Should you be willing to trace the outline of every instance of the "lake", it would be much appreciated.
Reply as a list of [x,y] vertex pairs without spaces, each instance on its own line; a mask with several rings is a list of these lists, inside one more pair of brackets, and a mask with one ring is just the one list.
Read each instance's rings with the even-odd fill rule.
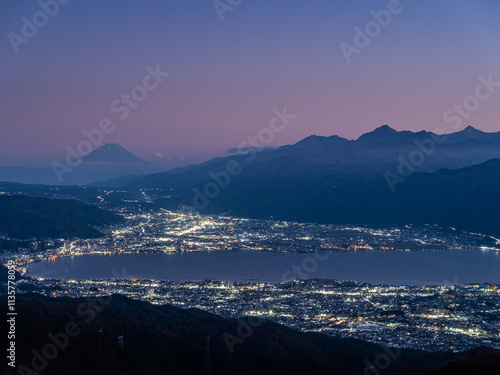
[[86,255],[60,258],[55,260],[41,262],[31,265],[29,271],[30,276],[44,278],[75,279],[127,278],[146,279],[156,279],[182,281],[214,280],[276,282],[287,281],[297,278],[321,278],[396,285],[434,285],[476,283],[500,283],[500,253],[493,251],[469,250],[449,251],[429,251],[413,252],[391,251],[372,251],[342,252],[323,254],[299,253],[281,253],[250,251],[193,252],[185,253],[153,253],[114,255],[109,256],[97,255]]

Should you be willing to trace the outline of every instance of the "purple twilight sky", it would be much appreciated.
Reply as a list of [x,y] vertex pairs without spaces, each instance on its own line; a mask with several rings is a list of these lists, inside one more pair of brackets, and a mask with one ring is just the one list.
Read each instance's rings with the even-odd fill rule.
[[[67,146],[75,147],[84,138],[82,131],[97,128],[101,119],[111,118],[116,128],[104,136],[103,143],[116,142],[146,160],[156,151],[181,163],[222,155],[269,124],[275,108],[286,108],[297,117],[281,132],[274,135],[272,146],[293,143],[309,135],[338,135],[352,139],[385,123],[398,130],[431,130],[439,128],[452,133],[452,123],[443,120],[443,113],[475,93],[481,76],[500,82],[500,50],[498,46],[500,3],[496,0],[341,1],[249,0],[154,0],[88,1],[66,0],[16,1],[0,0],[0,165],[47,165],[54,160],[64,160]],[[475,108],[467,112],[461,128],[470,124],[484,131],[500,131],[498,116],[499,86]],[[142,84],[147,66],[154,67],[171,74],[156,86],[156,81],[146,80],[151,90],[135,89],[137,95],[147,94],[129,113],[112,111],[112,103]],[[355,43],[356,26],[364,30],[367,23],[371,39]],[[358,49],[347,58],[340,47],[343,42]],[[379,13],[378,24],[372,11]]]

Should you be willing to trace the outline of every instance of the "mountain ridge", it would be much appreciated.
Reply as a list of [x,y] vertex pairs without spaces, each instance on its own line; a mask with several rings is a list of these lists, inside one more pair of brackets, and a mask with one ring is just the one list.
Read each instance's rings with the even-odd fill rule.
[[76,237],[83,238],[99,237],[103,234],[94,227],[121,222],[122,218],[112,213],[93,206],[90,206],[75,200],[62,200],[16,195],[7,196],[3,195],[0,198],[0,232],[10,238],[22,239],[37,238],[63,238],[67,239]]
[[[294,166],[310,162],[304,169],[312,170],[319,164],[332,167],[331,176],[335,173],[351,174],[362,173],[371,168],[373,172],[380,173],[397,170],[400,163],[399,158],[420,151],[421,145],[431,142],[434,149],[431,156],[427,157],[424,163],[415,167],[417,172],[433,172],[443,168],[459,168],[481,163],[487,160],[500,157],[500,145],[489,141],[495,138],[496,133],[483,133],[489,136],[487,141],[459,136],[452,138],[445,138],[444,142],[436,141],[440,136],[430,132],[397,131],[385,125],[363,135],[356,140],[349,140],[336,136],[310,136],[292,145],[283,146],[276,149],[256,152],[252,162],[246,162],[250,157],[243,155],[234,155],[212,159],[206,162],[171,171],[157,173],[133,182],[128,186],[132,187],[159,188],[163,187],[176,188],[196,183],[209,182],[208,174],[212,171],[224,170],[224,166],[230,160],[235,160],[245,170],[259,164],[264,174],[269,167],[272,174],[291,173]],[[277,164],[279,160],[284,160],[279,167]],[[272,164],[276,165],[274,170]]]
[[[393,356],[389,367],[383,371],[388,374],[420,373],[457,360],[466,359],[472,352],[487,353],[486,348],[464,353],[432,353],[409,349],[396,350],[355,339],[343,339],[316,333],[300,332],[269,321],[246,317],[239,319],[227,319],[196,309],[184,309],[167,305],[156,306],[115,294],[99,298],[49,298],[41,295],[28,293],[18,295],[16,301],[19,320],[23,322],[22,331],[31,333],[29,342],[18,340],[16,347],[16,358],[19,365],[30,367],[34,347],[39,353],[48,342],[47,335],[63,332],[69,321],[78,329],[78,334],[68,338],[68,345],[53,359],[47,361],[44,367],[49,373],[72,375],[94,374],[99,375],[166,374],[186,375],[202,373],[205,363],[206,337],[210,335],[210,351],[213,374],[280,374],[287,375],[318,374],[341,375],[364,374],[368,372],[367,362],[373,361],[379,354],[391,352]],[[250,334],[238,338],[242,322],[252,328]],[[5,375],[18,374],[17,370],[3,364],[2,369]],[[0,304],[7,305],[7,296],[0,296]],[[7,328],[7,320],[1,320],[0,327]],[[118,335],[123,337],[123,344],[119,344]],[[76,362],[86,366],[73,366]]]
[[133,154],[118,144],[116,143],[107,143],[86,155],[82,157],[82,161],[93,163],[97,163],[132,164],[148,164],[147,162]]

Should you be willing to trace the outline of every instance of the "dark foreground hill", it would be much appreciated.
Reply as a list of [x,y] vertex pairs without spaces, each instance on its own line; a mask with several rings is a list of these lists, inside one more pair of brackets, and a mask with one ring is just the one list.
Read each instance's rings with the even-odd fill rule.
[[[20,374],[112,375],[146,374],[150,375],[171,374],[203,374],[206,361],[206,336],[210,336],[210,358],[212,374],[275,374],[279,375],[296,374],[369,374],[367,363],[372,362],[382,364],[384,374],[405,374],[420,373],[455,360],[466,360],[470,353],[428,353],[423,351],[386,349],[378,345],[352,339],[340,339],[315,333],[303,333],[266,321],[247,320],[229,320],[195,309],[185,310],[170,306],[157,306],[115,295],[92,301],[67,298],[50,299],[36,294],[17,295],[16,308],[16,360],[17,370],[7,366],[4,359],[0,372],[5,375]],[[481,364],[484,374],[494,374],[487,361]],[[7,319],[1,319],[0,326],[2,332],[7,332]],[[492,359],[498,358],[498,353],[491,354],[479,354]],[[0,304],[5,312],[6,296],[0,298]],[[381,359],[384,356],[389,359],[388,368]],[[486,349],[477,353],[487,353]]]
[[12,238],[24,239],[33,237],[42,238],[89,238],[102,235],[95,227],[120,222],[122,218],[110,212],[73,200],[61,200],[22,196],[0,196],[0,233]]
[[489,352],[481,351],[473,351],[465,358],[452,361],[435,369],[427,371],[424,375],[496,375],[500,374],[500,350],[490,350]]

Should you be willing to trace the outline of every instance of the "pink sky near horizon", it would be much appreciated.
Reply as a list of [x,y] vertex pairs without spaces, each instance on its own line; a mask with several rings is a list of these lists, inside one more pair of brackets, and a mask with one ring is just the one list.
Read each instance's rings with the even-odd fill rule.
[[[128,0],[119,8],[90,1],[84,5],[74,1],[61,7],[58,14],[15,54],[5,36],[10,32],[20,33],[22,17],[31,17],[38,9],[36,4],[4,4],[4,16],[0,18],[0,94],[1,131],[0,142],[0,165],[42,164],[64,159],[66,146],[74,147],[84,138],[81,131],[96,128],[103,117],[113,118],[116,129],[104,137],[103,143],[117,143],[146,160],[157,151],[167,157],[181,157],[191,161],[199,161],[225,153],[269,124],[275,107],[297,115],[284,131],[275,134],[271,147],[294,143],[310,135],[337,135],[353,140],[385,123],[398,130],[433,130],[439,127],[448,133],[453,132],[451,125],[443,121],[443,115],[455,103],[461,103],[477,89],[479,76],[491,75],[500,82],[500,57],[495,36],[499,34],[500,4],[489,0],[477,1],[461,0],[445,5],[426,0],[415,2],[401,1],[403,9],[348,65],[338,45],[342,42],[353,43],[354,27],[362,27],[373,19],[369,11],[386,9],[387,1],[362,1],[356,4],[336,4],[323,0],[310,7],[298,1],[278,1],[272,4],[244,2],[220,20],[210,2],[195,1],[189,4],[175,1],[138,4]],[[142,82],[147,66],[157,66],[171,74],[122,120],[109,108],[112,102]],[[463,123],[488,132],[499,131],[498,113],[500,89],[479,105]]]

